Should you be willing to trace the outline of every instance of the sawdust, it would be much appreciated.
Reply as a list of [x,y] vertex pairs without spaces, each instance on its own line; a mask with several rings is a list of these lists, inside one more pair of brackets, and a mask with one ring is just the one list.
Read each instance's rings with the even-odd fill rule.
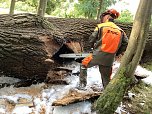
[[16,92],[17,93],[24,94],[28,94],[32,96],[35,96],[40,95],[42,90],[45,85],[43,82],[42,84],[36,85],[31,85],[30,87],[26,87],[14,88]]

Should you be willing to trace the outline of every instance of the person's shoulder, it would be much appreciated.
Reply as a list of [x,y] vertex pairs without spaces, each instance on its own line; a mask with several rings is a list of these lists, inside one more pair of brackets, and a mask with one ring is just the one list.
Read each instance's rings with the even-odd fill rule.
[[113,27],[118,29],[123,32],[124,32],[122,28],[117,25],[117,24],[113,22]]
[[97,24],[98,27],[102,27],[110,25],[109,24],[109,22],[107,22],[103,23]]

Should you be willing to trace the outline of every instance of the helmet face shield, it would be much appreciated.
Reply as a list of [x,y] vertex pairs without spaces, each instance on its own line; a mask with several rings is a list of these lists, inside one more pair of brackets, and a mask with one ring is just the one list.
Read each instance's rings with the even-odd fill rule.
[[109,15],[109,13],[105,12],[101,14],[100,16],[100,20],[102,23],[103,18],[107,15]]

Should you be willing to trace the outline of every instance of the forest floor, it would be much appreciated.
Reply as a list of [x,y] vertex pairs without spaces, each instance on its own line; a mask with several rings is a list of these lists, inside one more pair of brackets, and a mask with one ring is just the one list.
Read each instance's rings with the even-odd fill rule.
[[152,86],[144,83],[142,82],[140,82],[140,83],[136,85],[130,90],[129,89],[130,97],[131,98],[125,98],[124,96],[124,100],[122,104],[123,106],[124,104],[124,109],[127,110],[125,111],[130,113],[128,114],[152,114],[152,104],[151,106],[152,102]]
[[[61,97],[66,96],[70,89],[75,87],[77,84],[78,80],[78,76],[71,76],[66,79],[72,80],[70,85],[50,85],[43,83],[38,84],[36,85],[32,85],[29,87],[25,87],[15,88],[11,86],[12,87],[5,87],[0,89],[0,114],[96,114],[96,113],[92,108],[92,101],[88,100],[76,103],[70,104],[66,106],[52,106],[52,103],[58,99],[63,98]],[[152,114],[152,86],[144,82],[148,80],[152,85],[152,80],[148,79],[146,80],[141,82],[137,84],[128,91],[124,97],[124,99],[120,106],[116,109],[116,114]],[[99,71],[98,73],[96,69],[91,69],[88,71],[90,74],[88,77],[91,81],[87,83],[93,87],[94,86],[98,88],[102,88],[102,85],[99,84],[99,78],[97,77],[92,78],[92,73],[93,71],[94,75],[99,75]],[[149,68],[149,64],[148,68],[141,70],[142,68],[138,70],[139,71],[135,73],[143,74],[143,72],[151,77],[152,77],[152,73]],[[0,82],[4,81],[4,77],[1,77]],[[10,79],[8,80],[9,79],[6,80],[10,81]],[[143,66],[146,67],[148,66]],[[148,69],[150,70],[145,70]]]
[[[126,111],[131,113],[129,114],[152,114],[152,85],[150,84],[144,83],[143,81],[139,81],[141,82],[137,84],[136,85],[128,91],[131,93],[133,93],[131,99],[124,99],[123,104],[125,105],[125,109],[128,110]],[[152,63],[145,63],[147,64],[142,64],[143,67],[150,71],[152,71]]]
[[[1,106],[0,114],[11,114],[13,111],[17,113],[15,114],[27,114],[28,111],[29,113],[30,114],[36,114],[33,109],[33,113],[26,107],[30,107],[31,108],[35,106],[34,101],[31,100],[33,99],[28,99],[27,96],[24,97],[24,95],[32,96],[37,96],[42,97],[41,93],[45,84],[41,84],[39,85],[33,85],[29,87],[17,88],[4,88],[0,91],[3,91],[3,94],[7,95],[5,96],[10,96],[14,97],[13,99],[15,99],[15,95],[19,94],[23,97],[20,97],[18,103],[15,103],[14,100],[11,101],[10,99],[1,99],[0,102],[0,108]],[[132,93],[132,97],[126,99],[125,97],[124,100],[121,105],[122,105],[120,110],[117,111],[117,113],[122,114],[152,114],[152,86],[148,85],[144,83],[141,83],[137,85],[130,90],[130,93]],[[38,112],[40,113],[38,114],[45,114],[46,110],[42,110]],[[24,112],[19,112],[19,107],[23,107],[20,109],[25,108],[22,110],[27,110]],[[64,114],[69,114],[67,113],[61,113]],[[74,112],[70,114],[74,114]],[[4,110],[1,109],[4,108]],[[87,113],[90,114],[92,113]],[[74,105],[73,107],[75,107]],[[61,110],[60,108],[59,110]],[[59,112],[58,114],[60,114]]]

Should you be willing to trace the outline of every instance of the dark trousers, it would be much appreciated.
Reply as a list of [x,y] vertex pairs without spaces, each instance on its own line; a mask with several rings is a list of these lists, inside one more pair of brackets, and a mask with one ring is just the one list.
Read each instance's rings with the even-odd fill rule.
[[104,88],[107,86],[110,81],[110,77],[112,73],[112,66],[107,66],[96,64],[100,62],[98,60],[98,62],[93,59],[92,62],[91,60],[87,67],[86,69],[84,66],[80,66],[82,67],[80,73],[80,84],[84,84],[82,85],[85,86],[87,82],[87,77],[86,79],[87,75],[87,68],[89,68],[93,66],[98,65],[99,67],[99,71],[101,75],[102,83]]
[[107,86],[110,81],[110,77],[112,73],[112,67],[111,66],[107,66],[99,65],[99,70],[100,72],[103,85],[104,88]]

